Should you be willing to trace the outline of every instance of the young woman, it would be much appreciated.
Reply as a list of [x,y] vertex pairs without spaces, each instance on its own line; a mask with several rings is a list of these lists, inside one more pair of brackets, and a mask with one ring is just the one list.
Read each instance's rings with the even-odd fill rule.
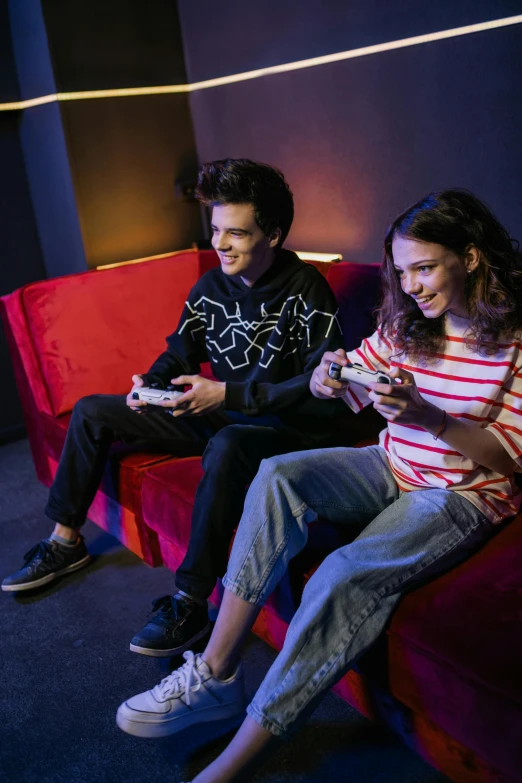
[[[210,642],[202,655],[185,654],[187,662],[149,692],[131,698],[119,707],[117,721],[122,730],[141,736],[162,736],[200,722],[241,713],[245,701],[239,650],[260,609],[281,578],[290,561],[307,543],[307,525],[319,517],[353,528],[356,540],[327,557],[305,587],[300,607],[289,626],[285,644],[249,706],[248,715],[229,747],[192,783],[226,783],[248,779],[274,745],[301,725],[324,693],[380,635],[402,594],[460,563],[487,541],[496,525],[517,513],[522,498],[513,477],[522,465],[522,260],[508,235],[485,205],[466,191],[450,190],[429,195],[397,218],[386,235],[383,268],[384,296],[379,315],[379,329],[356,350],[327,352],[311,377],[311,393],[320,398],[340,397],[356,412],[371,402],[387,421],[378,445],[358,449],[342,448],[309,451],[266,459],[249,491],[224,580],[225,595]],[[353,361],[399,380],[396,384],[369,383],[367,387],[332,380],[327,373],[332,362],[345,365]]]

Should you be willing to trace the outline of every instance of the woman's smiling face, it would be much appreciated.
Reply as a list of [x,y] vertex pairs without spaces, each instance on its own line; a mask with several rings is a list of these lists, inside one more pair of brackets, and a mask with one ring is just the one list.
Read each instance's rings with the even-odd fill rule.
[[466,275],[475,269],[478,263],[479,253],[475,247],[470,246],[463,257],[439,244],[423,242],[396,235],[392,243],[392,250],[394,266],[399,277],[403,291],[414,299],[425,317],[436,318],[447,312],[464,318],[468,316],[465,290]]

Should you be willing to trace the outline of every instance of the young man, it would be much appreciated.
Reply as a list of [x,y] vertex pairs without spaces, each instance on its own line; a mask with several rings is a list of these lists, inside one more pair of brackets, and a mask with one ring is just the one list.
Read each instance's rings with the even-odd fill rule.
[[[206,273],[191,290],[176,331],[167,338],[167,348],[146,373],[132,376],[133,388],[155,384],[189,387],[183,396],[158,408],[122,395],[93,395],[82,399],[75,405],[61,459],[44,513],[56,523],[51,537],[39,543],[26,555],[24,567],[3,581],[2,590],[19,591],[37,587],[87,564],[90,558],[79,531],[100,481],[111,444],[119,440],[144,450],[148,447],[179,455],[203,454],[204,475],[196,494],[189,550],[176,575],[177,594],[154,600],[155,616],[131,641],[131,650],[151,656],[173,656],[185,650],[209,631],[206,599],[212,591],[217,578],[225,573],[231,536],[240,519],[247,487],[257,473],[261,460],[282,453],[326,445],[334,425],[330,407],[309,394],[309,380],[324,351],[337,349],[342,342],[335,299],[325,280],[315,268],[300,261],[294,253],[281,249],[293,219],[293,195],[279,170],[248,160],[224,160],[203,165],[198,178],[197,197],[212,209],[212,243],[219,256],[221,266]],[[215,381],[199,376],[201,363],[210,361]]]

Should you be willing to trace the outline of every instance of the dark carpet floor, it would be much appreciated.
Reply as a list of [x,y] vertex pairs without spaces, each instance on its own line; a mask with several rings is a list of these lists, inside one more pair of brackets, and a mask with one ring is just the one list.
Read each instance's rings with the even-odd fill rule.
[[[172,575],[165,569],[151,569],[90,522],[83,530],[94,561],[87,569],[31,594],[0,593],[0,780],[4,783],[172,783],[188,781],[222,749],[234,728],[231,722],[211,724],[160,740],[143,740],[123,734],[115,725],[115,711],[122,700],[157,683],[166,672],[167,663],[131,653],[127,645],[134,632],[143,625],[152,599],[173,589]],[[433,770],[389,733],[370,723],[332,693],[327,695],[306,728],[273,759],[254,780],[258,783],[447,783],[447,778]],[[36,479],[27,441],[19,441],[0,448],[0,520],[1,530],[0,573],[4,576],[20,567],[23,554],[36,542],[50,533],[50,525],[42,513],[48,492]],[[253,694],[275,654],[269,647],[251,635],[244,655],[249,693]]]

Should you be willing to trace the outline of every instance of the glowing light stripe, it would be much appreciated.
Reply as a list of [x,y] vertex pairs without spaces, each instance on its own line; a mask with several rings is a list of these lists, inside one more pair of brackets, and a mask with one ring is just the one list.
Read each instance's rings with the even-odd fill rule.
[[144,262],[175,256],[182,254],[198,252],[198,248],[195,246],[184,250],[172,251],[166,253],[130,260],[103,265],[94,268],[98,271],[116,268],[122,266],[137,264]]
[[0,111],[10,111],[26,109],[32,107],[54,102],[59,100],[59,94],[51,94],[49,95],[18,102],[0,103]]
[[58,93],[24,101],[0,104],[0,111],[6,111],[24,109],[55,101],[66,101],[121,97],[127,97],[196,92],[202,90],[276,74],[304,69],[418,45],[501,28],[522,23],[522,14],[513,16],[411,37],[345,51],[263,68],[222,77],[186,84],[170,85],[150,87]]
[[302,260],[306,261],[329,262],[335,262],[342,261],[342,255],[339,253],[321,253],[302,251],[294,251],[298,257]]
[[514,16],[441,31],[359,48],[346,51],[264,68],[256,70],[200,82],[193,83],[188,86],[188,92],[256,78],[271,74],[287,72],[356,58],[393,50],[495,29],[522,23],[522,14]]

